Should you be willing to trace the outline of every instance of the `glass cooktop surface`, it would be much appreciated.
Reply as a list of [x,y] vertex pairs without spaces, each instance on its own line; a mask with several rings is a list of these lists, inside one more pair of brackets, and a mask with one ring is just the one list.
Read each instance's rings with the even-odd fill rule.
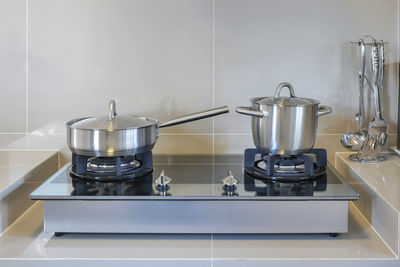
[[[69,170],[70,164],[66,165],[35,190],[31,195],[31,199],[53,200],[51,199],[92,200],[158,200],[162,199],[169,200],[353,200],[358,199],[359,196],[334,168],[328,163],[325,175],[314,181],[305,181],[298,183],[290,183],[270,182],[257,179],[244,173],[243,162],[243,155],[176,155],[172,156],[166,155],[154,155],[153,160],[153,173],[127,182],[84,182],[70,177]],[[168,186],[168,190],[160,190],[154,182],[162,172],[172,179]],[[233,191],[227,191],[222,183],[222,179],[228,176],[229,170],[238,181]]]

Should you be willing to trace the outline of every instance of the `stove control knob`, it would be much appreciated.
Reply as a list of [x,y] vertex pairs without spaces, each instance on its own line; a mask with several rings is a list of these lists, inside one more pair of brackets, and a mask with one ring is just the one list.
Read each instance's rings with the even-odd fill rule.
[[169,185],[167,184],[171,183],[172,179],[164,174],[165,173],[163,169],[159,177],[155,179],[154,183],[157,185],[157,189],[161,192],[164,192],[168,190],[169,189]]
[[237,187],[236,186],[239,182],[233,175],[231,171],[228,171],[228,176],[222,179],[222,181],[221,181],[224,186],[224,190],[229,194],[227,195],[233,195],[233,194]]

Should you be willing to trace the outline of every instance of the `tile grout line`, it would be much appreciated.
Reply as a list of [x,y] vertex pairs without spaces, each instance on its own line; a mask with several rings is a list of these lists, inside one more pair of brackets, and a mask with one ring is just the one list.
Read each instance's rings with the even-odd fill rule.
[[[174,133],[160,133],[160,136],[213,136],[211,135],[220,136],[250,136],[253,134],[251,133],[181,133],[178,132]],[[26,134],[26,132],[0,132],[0,135],[9,135],[13,134],[20,135]],[[322,134],[317,134],[317,136],[341,136],[344,134],[342,133],[337,133],[333,134],[327,133],[320,133]],[[64,135],[65,133],[66,132],[57,131],[56,132],[48,133],[42,133],[45,135]],[[394,133],[390,133],[389,136],[396,136],[396,134]],[[28,134],[37,135],[37,134],[28,133]]]
[[26,118],[25,133],[28,133],[29,121],[29,99],[28,101],[29,93],[29,0],[26,0],[26,102],[25,100],[26,106]]
[[[215,108],[215,48],[214,44],[215,38],[215,32],[214,28],[215,22],[214,18],[215,8],[215,4],[214,0],[212,0],[212,108]],[[213,117],[212,122],[212,152],[213,156],[215,152],[215,136],[214,138],[215,130],[215,117]]]
[[[383,196],[383,194],[379,191],[377,191],[377,187],[374,187],[373,184],[366,180],[367,179],[362,178],[362,175],[358,172],[356,168],[350,165],[346,160],[346,158],[344,158],[339,155],[343,163],[350,167],[351,171],[353,171],[356,175],[356,176],[360,177],[363,182],[364,183],[378,195],[389,207],[395,211],[395,212],[400,214],[400,209],[397,208],[389,202],[389,200]],[[352,152],[335,152],[338,153],[350,154]],[[389,152],[392,153],[394,152]]]
[[[398,75],[397,80],[397,96],[398,102],[400,99],[400,91],[399,93],[400,87],[400,0],[398,0],[397,3],[397,50],[397,71],[396,75]],[[399,117],[398,120],[399,122]]]
[[34,203],[27,209],[16,219],[15,219],[13,223],[12,223],[8,226],[0,233],[0,237],[2,236],[10,229],[20,220],[22,220],[23,217],[31,210],[38,205],[39,205],[40,201],[34,201]]
[[[215,106],[215,0],[212,0],[212,103],[213,109]],[[213,181],[215,178],[215,169],[214,165],[215,157],[214,159],[215,153],[215,117],[213,117],[212,124],[212,159],[213,163],[212,172]],[[211,267],[213,267],[214,260],[213,259],[213,233],[211,233],[211,249],[210,253],[211,261]],[[214,186],[213,188],[213,196],[214,194]]]
[[352,201],[348,204],[351,205],[356,211],[365,221],[386,246],[393,255],[394,253],[395,258],[398,259],[399,259],[399,255],[393,251],[393,250],[390,246],[377,230],[375,228],[368,220],[365,216]]

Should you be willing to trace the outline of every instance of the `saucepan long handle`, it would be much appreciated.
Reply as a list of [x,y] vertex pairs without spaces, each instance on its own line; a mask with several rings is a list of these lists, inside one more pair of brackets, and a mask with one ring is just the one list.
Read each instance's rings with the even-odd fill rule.
[[159,128],[167,127],[185,123],[210,117],[222,114],[227,113],[229,112],[229,108],[226,106],[222,106],[224,107],[220,107],[200,112],[191,114],[181,117],[170,120],[169,120],[158,125]]

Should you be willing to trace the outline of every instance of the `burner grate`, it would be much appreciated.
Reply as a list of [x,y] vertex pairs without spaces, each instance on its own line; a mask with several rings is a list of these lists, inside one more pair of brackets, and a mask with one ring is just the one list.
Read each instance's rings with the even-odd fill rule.
[[[312,149],[306,154],[302,154],[294,156],[286,156],[271,154],[267,154],[265,155],[257,149],[246,149],[244,161],[245,169],[245,173],[259,179],[264,179],[273,181],[288,182],[310,181],[318,179],[325,174],[326,165],[327,165],[326,155],[326,150],[322,149]],[[261,160],[255,160],[257,155],[261,154]],[[315,163],[313,158],[311,154],[315,155],[316,161]]]
[[86,181],[109,182],[114,182],[127,181],[148,175],[153,172],[152,151],[147,152],[135,155],[115,157],[93,157],[74,154],[72,156],[72,164],[69,169],[69,173],[72,178]]

